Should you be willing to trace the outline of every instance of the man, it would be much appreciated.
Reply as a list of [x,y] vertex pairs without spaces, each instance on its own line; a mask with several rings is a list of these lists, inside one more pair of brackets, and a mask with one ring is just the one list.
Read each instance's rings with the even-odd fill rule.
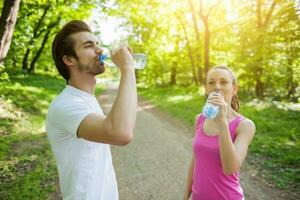
[[61,191],[64,199],[69,200],[119,200],[116,179],[111,157],[110,144],[117,145],[126,145],[133,139],[133,131],[136,118],[137,96],[135,75],[133,67],[134,63],[131,52],[130,47],[121,47],[112,54],[112,60],[118,66],[121,73],[121,78],[119,86],[118,94],[110,112],[107,116],[104,115],[94,95],[94,91],[96,82],[96,75],[103,73],[105,69],[103,64],[99,62],[98,58],[102,51],[98,46],[97,42],[89,27],[83,21],[75,20],[66,24],[56,36],[53,42],[52,49],[53,56],[57,69],[62,77],[66,80],[67,84],[65,89],[54,99],[49,108],[46,121],[46,129],[52,150],[55,156],[59,174]]

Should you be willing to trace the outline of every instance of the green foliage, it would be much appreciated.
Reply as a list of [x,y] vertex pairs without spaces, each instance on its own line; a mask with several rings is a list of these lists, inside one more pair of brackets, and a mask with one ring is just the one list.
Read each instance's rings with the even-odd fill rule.
[[5,66],[0,64],[0,83],[6,81],[10,80],[9,79],[9,76],[5,69]]
[[[62,0],[36,1],[25,0],[21,2],[17,21],[11,46],[6,59],[6,66],[11,69],[23,69],[24,72],[29,70],[23,65],[28,65],[27,68],[28,68],[37,54],[48,31],[50,31],[49,37],[40,56],[36,65],[40,69],[51,72],[55,71],[53,64],[51,52],[51,47],[54,36],[61,27],[67,22],[74,19],[87,19],[91,13],[92,8],[94,8],[96,0],[89,1],[85,0],[84,1],[74,0],[66,1]],[[42,17],[45,10],[48,10],[43,19]],[[25,59],[27,51],[28,55],[27,60]]]
[[146,99],[152,102],[163,110],[168,112],[172,114],[172,115],[181,119],[185,119],[191,126],[194,122],[194,118],[197,114],[201,112],[202,106],[205,100],[204,95],[204,91],[193,86],[187,88],[177,87],[155,88],[148,88],[150,89],[140,88],[138,90],[139,94],[143,96]]
[[[113,1],[81,0],[40,0],[36,1],[22,0],[10,50],[5,61],[5,69],[0,67],[0,105],[6,111],[0,113],[0,178],[5,181],[0,183],[0,191],[5,191],[5,198],[14,199],[39,197],[44,200],[47,193],[53,190],[54,180],[57,176],[54,167],[53,159],[49,153],[49,146],[43,142],[45,135],[40,130],[50,101],[63,87],[63,80],[50,74],[56,71],[51,54],[51,44],[55,34],[67,21],[74,19],[85,19],[90,16],[92,8],[99,4],[102,12],[108,15],[123,18],[125,29],[130,31],[129,42],[135,52],[146,52],[148,59],[146,69],[137,71],[138,82],[147,89],[139,89],[145,98],[153,101],[163,109],[193,125],[195,114],[200,112],[204,100],[203,91],[198,90],[194,80],[195,73],[204,77],[204,25],[199,15],[199,1],[191,0],[192,9],[187,1],[159,1],[119,0],[111,5]],[[210,7],[215,6],[209,17],[210,45],[210,66],[221,64],[229,64],[239,77],[239,83],[245,102],[255,96],[255,85],[257,78],[261,79],[265,96],[279,100],[299,101],[300,93],[300,60],[299,51],[300,27],[299,8],[293,0],[278,1],[265,27],[259,28],[255,1],[240,0],[237,4],[233,1],[204,1],[204,14],[208,14]],[[271,107],[260,110],[250,106],[242,106],[242,113],[255,121],[258,130],[250,150],[254,157],[251,161],[260,169],[261,174],[281,187],[299,188],[299,131],[299,112],[287,112]],[[44,71],[35,75],[20,72],[26,62],[30,65],[40,48],[47,31],[50,31],[49,37],[36,65],[36,72]],[[25,150],[24,154],[17,154],[18,149],[11,151],[22,141],[29,141],[40,146],[33,152]],[[267,12],[270,8],[270,0],[262,3],[262,17],[265,21]],[[50,8],[43,20],[40,20],[46,7]],[[169,87],[175,74],[175,87]],[[193,22],[192,10],[196,16]],[[200,71],[193,69],[193,63]],[[0,11],[4,2],[0,1]],[[258,68],[263,70],[257,75]],[[50,161],[43,159],[51,157]],[[43,152],[39,147],[47,150]],[[25,174],[23,168],[28,169]],[[219,2],[218,6],[213,4]],[[101,87],[97,93],[102,91]],[[50,26],[54,22],[58,23]],[[38,25],[38,30],[34,31]]]
[[50,195],[48,194],[54,191],[57,177],[57,172],[55,166],[55,162],[49,147],[49,144],[46,143],[47,139],[44,134],[33,140],[29,138],[24,138],[20,137],[20,139],[25,139],[26,142],[22,141],[17,142],[11,145],[15,148],[9,153],[9,158],[4,160],[5,161],[0,161],[0,167],[1,177],[3,181],[0,185],[0,195],[2,199],[18,199],[23,198],[45,199]]
[[41,74],[31,75],[18,73],[16,74],[11,74],[11,79],[10,81],[0,85],[0,91],[1,95],[0,102],[1,107],[0,122],[0,175],[1,179],[0,188],[0,195],[1,199],[46,199],[52,191],[54,191],[57,178],[57,173],[54,160],[43,128],[46,111],[50,102],[57,93],[64,87],[63,80],[48,74]]
[[264,109],[258,110],[254,107],[244,106],[246,107],[242,107],[241,112],[250,118],[255,122],[257,131],[255,138],[250,148],[250,152],[257,158],[252,160],[253,165],[257,166],[258,170],[262,170],[262,174],[274,182],[278,187],[285,188],[299,188],[299,170],[300,156],[298,152],[300,151],[300,128],[299,123],[300,111],[290,111],[279,110],[273,106]]
[[[255,95],[256,85],[259,79],[262,83],[262,89],[265,97],[273,97],[297,102],[300,79],[299,38],[300,30],[299,6],[297,9],[295,1],[277,1],[272,11],[270,1],[261,1],[261,24],[258,17],[257,2],[243,0],[238,2],[228,1],[204,1],[204,15],[208,14],[209,10],[213,7],[208,19],[209,24],[210,42],[209,48],[210,52],[210,66],[222,64],[228,64],[237,74],[240,78],[239,85],[245,89],[250,95]],[[119,0],[112,6],[107,6],[103,11],[112,16],[118,16],[126,20],[124,26],[129,27],[131,34],[128,40],[135,51],[144,52],[148,55],[147,69],[138,72],[138,80],[148,86],[166,86],[171,84],[172,68],[176,68],[176,85],[193,85],[193,73],[198,73],[198,71],[193,72],[192,63],[203,71],[199,72],[204,78],[204,39],[205,33],[204,24],[199,15],[200,1],[193,0],[189,1],[142,1],[133,0],[129,5],[127,1]],[[195,24],[192,18],[194,10]],[[193,10],[189,5],[191,1]],[[199,34],[199,41],[196,39]]]
[[[130,32],[128,40],[135,52],[144,52],[148,55],[147,69],[137,72],[139,81],[148,86],[165,86],[173,84],[181,86],[195,85],[196,78],[204,77],[204,52],[205,26],[200,17],[200,1],[195,0],[183,1],[140,1],[136,0],[128,1],[121,0],[113,2],[109,1],[81,1],[77,0],[65,1],[61,0],[37,1],[23,0],[21,5],[12,43],[6,62],[7,68],[14,69],[26,68],[26,62],[29,66],[40,48],[47,31],[51,31],[49,37],[36,66],[45,71],[54,72],[51,50],[51,42],[55,34],[64,23],[72,19],[86,19],[91,13],[91,9],[96,7],[96,3],[100,8],[98,12],[111,16],[121,18],[123,22],[122,29]],[[295,101],[299,98],[300,70],[299,42],[300,27],[299,10],[296,6],[296,2],[291,0],[283,1],[277,1],[268,19],[268,13],[271,9],[271,3],[267,1],[262,1],[261,16],[262,22],[259,26],[257,2],[242,0],[237,3],[233,1],[203,1],[203,11],[206,16],[209,12],[208,21],[209,33],[210,67],[215,65],[224,64],[230,65],[240,78],[239,84],[251,95],[255,95],[256,85],[259,79],[262,83],[262,89],[265,96]],[[49,5],[49,10],[42,21],[40,21],[42,14]],[[39,28],[34,36],[34,30],[39,24]],[[60,22],[49,28],[52,22]],[[29,55],[25,60],[26,51]]]
[[0,10],[2,10],[4,1],[1,1],[0,4]]

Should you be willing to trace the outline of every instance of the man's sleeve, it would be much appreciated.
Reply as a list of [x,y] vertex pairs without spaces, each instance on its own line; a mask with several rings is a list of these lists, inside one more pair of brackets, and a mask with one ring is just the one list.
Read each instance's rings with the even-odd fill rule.
[[75,137],[77,137],[77,131],[80,124],[85,117],[90,114],[94,112],[89,107],[84,101],[80,101],[78,100],[71,103],[68,101],[63,104],[63,103],[58,104],[55,109],[55,119],[54,119],[57,123],[57,124],[62,130],[68,134],[70,134]]

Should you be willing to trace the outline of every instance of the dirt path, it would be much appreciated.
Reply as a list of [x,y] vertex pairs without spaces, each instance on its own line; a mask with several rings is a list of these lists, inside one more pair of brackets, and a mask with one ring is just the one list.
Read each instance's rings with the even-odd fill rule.
[[[191,158],[192,147],[193,128],[187,126],[177,119],[171,117],[140,98],[139,103],[136,127],[134,133],[134,139],[129,145],[121,147],[112,146],[113,161],[117,176],[120,196],[120,200],[178,200],[182,199],[189,162]],[[246,200],[272,200],[289,199],[283,192],[275,189],[260,181],[256,175],[256,171],[249,166],[246,162],[241,171],[241,181],[244,191]],[[106,113],[110,110],[111,106],[116,94],[116,87],[111,87],[99,99],[101,105]]]
[[[182,122],[161,111],[157,108],[149,103],[139,98],[139,103],[136,127],[134,131],[134,139],[129,145],[121,147],[116,146],[112,146],[113,161],[117,177],[120,200],[182,200],[188,168],[191,157],[192,151],[193,127],[188,127]],[[241,173],[241,181],[245,196],[245,200],[295,200],[296,198],[265,183],[255,174],[257,173],[249,164],[244,163]],[[109,113],[117,91],[115,86],[106,85],[109,89],[98,98],[101,105],[105,113]],[[57,185],[57,190],[47,200],[60,200],[59,189]]]

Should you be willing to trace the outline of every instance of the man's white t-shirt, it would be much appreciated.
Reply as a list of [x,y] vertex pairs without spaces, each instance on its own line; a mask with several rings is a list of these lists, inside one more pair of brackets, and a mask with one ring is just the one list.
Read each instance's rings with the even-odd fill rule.
[[65,200],[119,200],[116,177],[112,162],[110,145],[106,144],[91,142],[77,137],[77,130],[82,120],[88,115],[92,113],[104,114],[97,101],[95,96],[71,86],[67,85],[65,89],[54,99],[49,108],[46,121],[46,129],[52,150],[55,156],[59,174],[61,192]]

